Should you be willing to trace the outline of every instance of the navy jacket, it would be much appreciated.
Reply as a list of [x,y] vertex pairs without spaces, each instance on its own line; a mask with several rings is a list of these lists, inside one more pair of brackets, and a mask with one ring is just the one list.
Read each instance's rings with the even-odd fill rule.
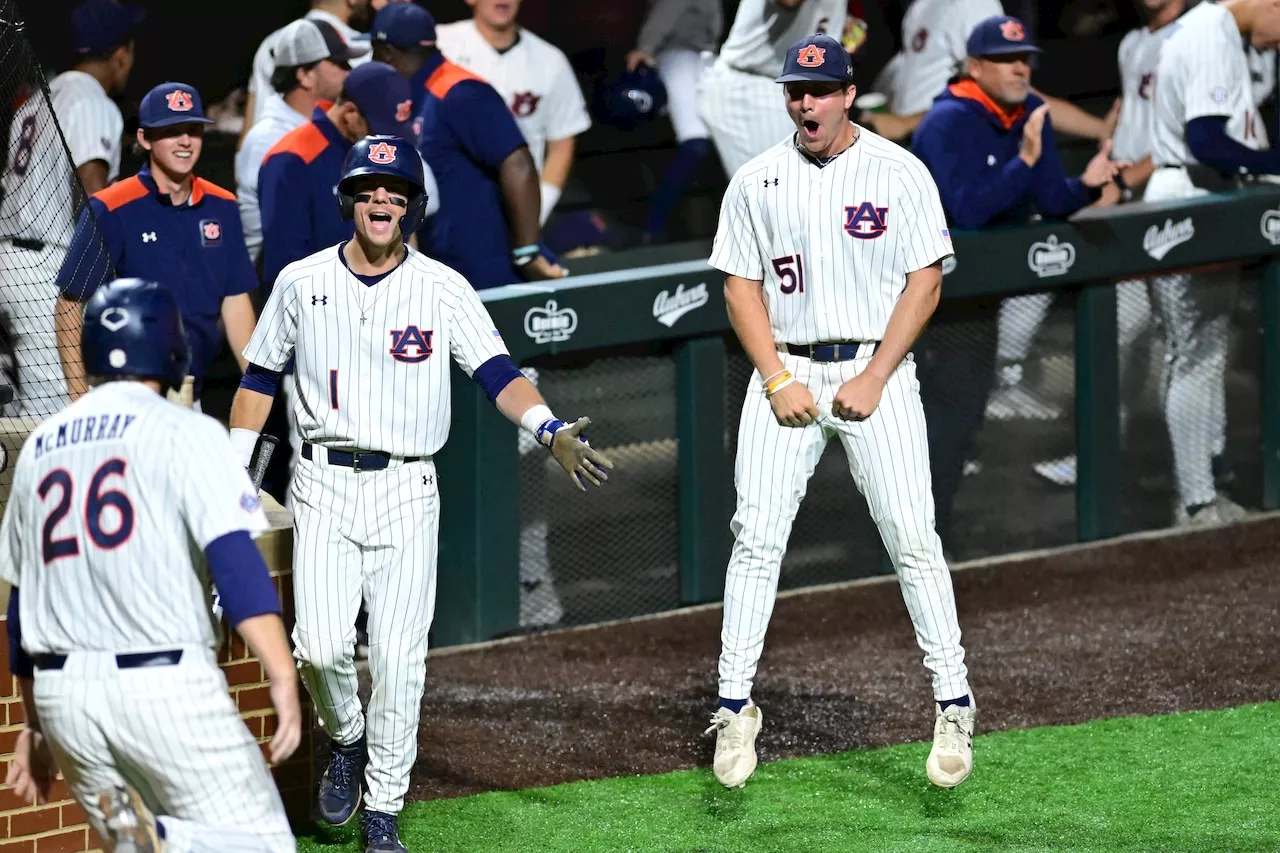
[[174,207],[169,196],[160,194],[147,165],[135,175],[96,192],[82,211],[72,243],[57,278],[58,291],[83,302],[113,277],[138,277],[160,283],[176,295],[192,351],[191,373],[196,379],[196,395],[200,394],[206,368],[219,350],[222,335],[218,327],[224,298],[255,290],[259,283],[246,249],[235,194],[196,176],[187,203]]
[[1050,120],[1046,117],[1043,130],[1042,153],[1034,168],[1027,166],[1018,155],[1027,118],[1043,101],[1033,94],[1012,115],[1007,115],[971,81],[960,81],[940,93],[913,136],[912,149],[930,171],[938,187],[946,214],[954,227],[971,230],[1007,221],[1025,221],[1033,211],[1052,218],[1066,217],[1090,203],[1096,196],[1077,178],[1065,177],[1057,150]]
[[419,150],[437,178],[442,205],[438,213],[427,219],[417,234],[422,252],[461,273],[476,290],[524,281],[511,262],[512,248],[507,214],[499,180],[500,165],[514,151],[527,144],[503,98],[486,81],[435,54],[419,70],[409,82],[420,105],[417,121],[420,135]]
[[259,172],[258,185],[263,235],[263,280],[269,291],[285,266],[354,236],[354,223],[341,218],[336,191],[345,158],[352,145],[328,118],[326,112],[332,103],[325,101],[315,107],[311,120],[287,133],[265,156]]

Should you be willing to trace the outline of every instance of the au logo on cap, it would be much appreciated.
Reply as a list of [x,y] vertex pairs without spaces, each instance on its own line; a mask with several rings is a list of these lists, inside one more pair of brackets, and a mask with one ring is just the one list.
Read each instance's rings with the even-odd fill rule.
[[822,65],[824,61],[825,49],[812,45],[807,45],[799,49],[797,60],[797,64],[804,67],[817,67]]
[[1001,24],[1001,32],[1004,38],[1011,41],[1021,41],[1025,39],[1025,32],[1021,22],[1014,20],[1010,20]]
[[393,162],[396,158],[396,152],[394,147],[386,142],[380,142],[371,146],[369,150],[368,159],[373,162],[379,164],[387,164]]
[[395,120],[402,123],[407,121],[411,118],[412,104],[412,100],[407,100],[397,105],[395,116]]
[[167,106],[171,111],[182,112],[190,111],[193,107],[193,102],[189,94],[183,90],[175,90],[166,95]]

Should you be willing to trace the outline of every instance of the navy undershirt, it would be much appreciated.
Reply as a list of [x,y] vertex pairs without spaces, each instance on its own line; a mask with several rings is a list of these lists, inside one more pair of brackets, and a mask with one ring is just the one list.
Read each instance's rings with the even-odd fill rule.
[[349,241],[340,244],[338,254],[343,264],[351,274],[367,286],[371,287],[377,284],[392,273],[395,272],[408,256],[407,250],[404,256],[398,264],[390,270],[385,272],[373,275],[363,275],[355,273],[351,268],[345,255],[344,250]]

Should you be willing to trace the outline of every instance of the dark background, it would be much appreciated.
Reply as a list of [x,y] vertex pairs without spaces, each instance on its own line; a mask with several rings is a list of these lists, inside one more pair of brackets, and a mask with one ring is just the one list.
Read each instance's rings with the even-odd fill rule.
[[[207,104],[219,101],[235,88],[246,83],[254,52],[265,35],[306,12],[307,0],[222,0],[216,3],[188,3],[175,0],[134,0],[149,12],[137,38],[137,62],[122,106],[127,117],[141,95],[160,82],[177,78],[199,88]],[[1081,96],[1111,91],[1116,85],[1115,49],[1124,32],[1141,22],[1133,0],[1061,0],[1037,3],[1031,0],[1005,0],[1006,11],[1026,18],[1046,43],[1047,53],[1036,82],[1054,95]],[[618,63],[633,43],[647,8],[647,0],[524,0],[519,17],[523,25],[562,48],[583,74],[590,75],[602,61]],[[47,69],[60,71],[70,67],[72,56],[68,21],[76,0],[18,0],[28,25],[27,35]],[[895,0],[861,0],[870,26],[869,40],[857,57],[863,81],[867,82],[897,48],[904,1]],[[463,0],[419,0],[442,24],[470,15]],[[1105,22],[1095,34],[1063,44],[1074,23],[1095,8],[1103,9]],[[738,1],[724,0],[726,32]]]

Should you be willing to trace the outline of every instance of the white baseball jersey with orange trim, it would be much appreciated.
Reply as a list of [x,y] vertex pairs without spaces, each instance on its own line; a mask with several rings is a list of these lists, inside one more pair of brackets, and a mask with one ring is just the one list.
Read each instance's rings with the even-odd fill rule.
[[832,400],[842,385],[866,369],[911,274],[952,256],[951,242],[937,188],[923,164],[907,150],[863,128],[857,142],[823,166],[786,139],[749,162],[733,176],[724,198],[710,264],[729,275],[760,282],[775,342],[782,344],[854,343],[846,360],[824,362],[786,351],[779,353],[784,366],[811,392],[820,414],[816,424],[784,428],[775,418],[758,372],[753,372],[742,410],[735,475],[739,501],[731,526],[736,538],[726,576],[719,694],[726,699],[749,699],[776,593],[783,553],[806,485],[829,439],[841,440],[856,485],[864,495],[901,580],[903,593],[938,701],[967,696],[969,688],[949,571],[936,533],[924,417],[913,360],[906,358],[890,376],[877,409],[864,422],[845,421],[832,415]]
[[540,174],[545,162],[547,142],[574,137],[590,128],[591,122],[582,92],[570,63],[562,51],[530,31],[521,28],[515,45],[503,52],[493,48],[478,31],[472,19],[437,26],[437,45],[448,59],[485,79],[502,96],[527,142]]
[[[128,779],[163,814],[173,850],[293,851],[295,847],[278,793],[258,747],[242,721],[215,660],[216,633],[211,614],[211,585],[202,549],[227,534],[244,531],[255,535],[268,527],[265,514],[223,427],[211,418],[175,405],[140,383],[111,382],[94,389],[34,430],[20,453],[0,535],[0,578],[18,588],[24,650],[36,657],[35,698],[45,732],[52,740],[71,790],[101,832],[104,819],[94,795]],[[178,661],[130,668],[117,656],[161,651],[181,653]],[[38,655],[66,655],[60,665],[46,667]]]

